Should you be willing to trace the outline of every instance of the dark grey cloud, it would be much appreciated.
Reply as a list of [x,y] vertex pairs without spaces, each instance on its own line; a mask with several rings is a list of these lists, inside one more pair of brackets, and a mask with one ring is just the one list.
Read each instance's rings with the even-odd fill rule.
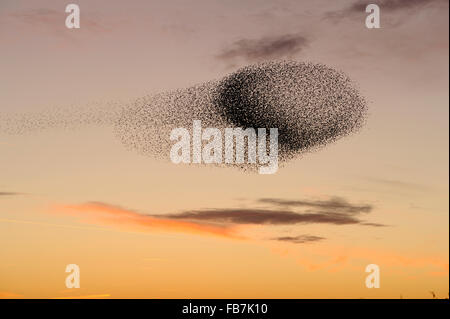
[[269,60],[280,59],[290,57],[300,52],[309,44],[309,40],[305,36],[298,34],[284,34],[284,35],[265,37],[258,39],[241,39],[235,42],[229,47],[224,49],[221,53],[217,55],[218,59],[229,61],[237,59],[243,59],[248,62],[259,62]]
[[223,223],[242,224],[288,225],[302,223],[322,223],[339,225],[352,224],[359,224],[363,223],[356,217],[347,214],[322,211],[314,212],[298,213],[287,210],[275,209],[258,209],[226,208],[224,209],[219,209],[188,211],[175,214],[162,215],[157,215],[153,217],[161,217],[173,219],[179,219],[197,221],[206,221]]
[[388,225],[378,223],[366,222],[361,222],[363,223],[359,223],[362,225],[376,227],[384,227]]
[[153,215],[151,216],[173,219],[232,224],[282,225],[305,224],[312,224],[316,223],[340,225],[360,225],[378,227],[384,226],[383,224],[367,222],[359,218],[359,215],[371,212],[373,207],[367,204],[359,205],[352,204],[340,197],[333,197],[328,200],[292,200],[273,198],[264,198],[256,200],[256,204],[264,203],[269,206],[265,208],[231,208],[209,209],[183,211],[175,214]]
[[352,214],[367,213],[372,212],[373,206],[367,204],[361,205],[355,205],[350,203],[344,199],[339,197],[334,197],[328,200],[318,200],[314,201],[300,200],[289,200],[273,198],[267,198],[259,199],[259,202],[264,203],[281,206],[288,207],[307,207],[330,211],[337,213],[345,213]]
[[12,196],[23,195],[23,193],[13,192],[0,192],[0,196]]
[[326,238],[322,237],[311,235],[301,235],[297,236],[288,236],[272,238],[272,240],[282,241],[289,242],[297,244],[301,244],[315,242],[320,241],[325,239]]
[[[254,206],[250,208],[216,208],[193,210],[183,210],[177,213],[149,214],[101,202],[88,202],[89,207],[94,206],[112,208],[116,211],[126,211],[136,216],[147,217],[156,223],[155,219],[187,222],[201,226],[207,225],[226,229],[238,225],[257,225],[280,226],[289,226],[303,224],[353,225],[360,226],[379,227],[388,226],[383,224],[360,219],[361,215],[367,214],[372,210],[372,206],[366,204],[362,205],[357,205],[339,197],[333,197],[327,200],[294,200],[274,198],[258,199],[251,202]],[[276,237],[266,239],[277,241],[288,242],[299,244],[322,241],[325,237],[306,234],[296,236],[280,234]],[[265,207],[261,208],[261,203],[265,203]]]
[[448,2],[448,0],[379,0],[375,2],[368,0],[364,1],[358,1],[349,6],[347,9],[348,12],[361,12],[365,13],[365,9],[367,5],[373,3],[378,5],[381,10],[387,10],[388,12],[408,9],[413,8],[424,7],[436,3],[441,3]]

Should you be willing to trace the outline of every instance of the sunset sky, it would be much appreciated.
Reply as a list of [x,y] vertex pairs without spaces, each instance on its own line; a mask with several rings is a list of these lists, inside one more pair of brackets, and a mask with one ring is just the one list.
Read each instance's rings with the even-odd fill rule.
[[[178,165],[144,156],[124,147],[110,126],[85,126],[74,129],[57,128],[20,134],[0,134],[0,298],[431,298],[430,290],[440,298],[448,298],[449,284],[449,122],[449,34],[448,1],[434,0],[426,1],[388,0],[372,1],[381,7],[381,29],[367,29],[360,1],[236,0],[107,1],[103,0],[44,1],[1,0],[0,5],[0,125],[3,114],[42,112],[51,109],[92,105],[125,104],[140,97],[218,79],[248,64],[281,59],[322,63],[343,71],[358,84],[358,88],[369,103],[369,116],[362,131],[293,160],[272,175],[251,174],[232,168]],[[81,10],[81,29],[66,29],[65,5],[76,2]],[[371,290],[365,287],[366,265],[379,264],[381,288]],[[65,285],[67,264],[80,265],[81,289],[68,289]]]

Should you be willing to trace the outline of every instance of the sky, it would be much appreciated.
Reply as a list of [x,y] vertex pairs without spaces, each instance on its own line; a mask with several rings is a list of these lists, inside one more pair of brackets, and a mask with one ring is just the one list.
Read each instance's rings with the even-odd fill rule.
[[[81,9],[81,29],[66,29],[64,1],[1,1],[0,5],[0,118],[9,114],[41,112],[57,107],[61,109],[94,105],[125,104],[136,98],[216,80],[248,64],[281,59],[319,63],[341,70],[357,83],[370,108],[366,124],[360,132],[290,161],[274,175],[253,174],[230,168],[172,164],[144,156],[124,147],[109,126],[94,125],[71,129],[54,128],[25,134],[0,134],[0,298],[430,298],[433,291],[438,298],[448,298],[449,278],[448,134],[449,130],[448,0],[385,0],[376,2],[381,8],[381,29],[366,29],[364,3],[356,0],[340,1],[191,0],[187,1],[74,1]],[[80,266],[80,288],[67,289],[65,268],[69,263]],[[365,267],[371,263],[380,266],[380,288],[367,289]]]

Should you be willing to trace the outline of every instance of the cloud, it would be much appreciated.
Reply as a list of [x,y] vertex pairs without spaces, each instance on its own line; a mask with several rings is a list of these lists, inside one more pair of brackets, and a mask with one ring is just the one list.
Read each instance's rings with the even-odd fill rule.
[[169,219],[174,219],[217,222],[229,224],[247,224],[270,225],[289,225],[301,223],[320,223],[340,225],[351,224],[361,224],[362,222],[355,217],[347,214],[322,211],[303,213],[298,213],[287,210],[275,209],[254,209],[232,208],[227,208],[223,209],[219,209],[187,211],[176,214],[163,215]]
[[[408,14],[411,14],[411,10],[419,11],[418,10],[441,4],[448,5],[448,0],[380,0],[375,3],[380,7],[381,14],[388,13],[402,13],[408,10]],[[362,1],[356,1],[351,4],[343,9],[330,12],[326,12],[325,19],[329,19],[338,22],[343,19],[354,16],[356,14],[367,15],[365,10],[367,5],[373,3],[373,1],[366,0]],[[390,23],[393,26],[399,25],[400,21],[395,22],[391,20]]]
[[[46,8],[29,9],[25,10],[12,12],[8,14],[8,17],[21,22],[32,26],[35,28],[43,29],[57,36],[67,37],[74,33],[67,30],[70,30],[65,27],[65,20],[68,15],[65,11],[63,6],[62,10],[58,10]],[[83,11],[81,21],[81,26],[80,30],[87,30],[89,34],[95,33],[96,34],[110,31],[110,29],[104,26],[99,21],[102,19],[94,14]]]
[[232,238],[242,238],[235,233],[235,229],[228,225],[220,225],[209,223],[197,223],[186,221],[178,221],[164,218],[164,216],[158,217],[141,214],[133,210],[123,208],[119,206],[98,202],[83,203],[85,204],[57,206],[56,210],[80,217],[87,222],[97,224],[104,224],[116,227],[136,230],[153,231],[163,231],[187,233],[205,235],[211,235]]
[[412,272],[417,274],[418,270],[432,276],[448,276],[449,263],[448,262],[448,256],[423,253],[393,250],[388,247],[379,248],[364,245],[364,244],[359,245],[356,241],[353,245],[339,245],[331,241],[326,245],[304,245],[301,250],[296,247],[288,246],[280,246],[273,244],[271,251],[281,256],[294,258],[298,264],[310,270],[314,271],[322,269],[327,269],[330,271],[335,271],[345,266],[350,270],[360,271],[362,266],[373,262],[384,267],[388,267],[394,273],[399,276],[404,276]]
[[[352,204],[340,197],[333,197],[328,200],[290,200],[274,198],[263,198],[256,201],[258,203],[268,204],[270,208],[231,208],[209,209],[186,211],[174,214],[166,214],[164,218],[197,221],[205,221],[232,224],[280,225],[285,225],[313,223],[318,223],[340,225],[355,224],[378,227],[385,225],[367,222],[359,219],[357,215],[372,212],[373,206],[366,204],[358,205]],[[297,212],[292,209],[306,208],[301,212]]]
[[287,200],[281,199],[265,198],[259,199],[259,202],[271,204],[288,207],[307,207],[323,209],[328,210],[332,210],[333,212],[348,213],[352,214],[365,213],[371,212],[373,208],[371,205],[355,205],[351,204],[344,199],[339,197],[333,197],[328,200],[304,201],[306,200]]
[[52,227],[64,228],[75,229],[92,230],[99,231],[103,231],[108,230],[103,228],[85,227],[76,226],[67,224],[68,225],[62,224],[58,224],[43,222],[31,220],[24,220],[8,219],[0,218],[0,223],[7,223],[20,224],[39,225],[37,226]]
[[429,190],[429,188],[423,185],[418,184],[414,183],[397,180],[393,180],[376,178],[366,178],[367,181],[385,186],[391,187],[394,188],[400,188],[415,191],[425,191]]
[[223,50],[217,57],[222,60],[229,61],[241,58],[248,62],[260,62],[266,60],[271,60],[291,57],[300,52],[309,44],[309,40],[301,34],[286,34],[277,36],[265,37],[258,39],[241,39],[235,42],[229,47]]
[[[384,11],[388,11],[389,12],[421,7],[427,6],[434,3],[442,2],[446,2],[446,0],[380,0],[375,3]],[[373,1],[357,1],[348,7],[346,11],[351,12],[365,12],[366,5],[373,3]]]
[[[335,197],[328,200],[318,201],[271,199],[260,199],[255,202],[269,204],[271,208],[220,208],[193,210],[185,210],[177,213],[161,214],[144,214],[137,211],[101,202],[90,202],[82,204],[58,206],[57,210],[79,217],[85,222],[135,230],[176,232],[217,236],[242,239],[245,237],[240,234],[246,226],[259,225],[270,225],[321,224],[344,225],[357,225],[377,227],[386,226],[382,224],[368,222],[358,218],[358,214],[370,212],[373,206],[368,205],[354,205],[341,198]],[[316,241],[324,238],[313,236],[299,237],[280,237],[276,240],[283,241],[299,242]],[[288,208],[302,208],[307,208],[302,212],[295,212]]]
[[0,299],[14,299],[21,298],[25,297],[23,295],[11,292],[0,291]]
[[59,297],[55,297],[51,299],[97,299],[108,298],[112,296],[109,294],[97,294],[95,295],[83,295],[77,296]]
[[13,12],[9,14],[10,17],[15,18],[26,23],[37,25],[55,25],[63,19],[66,14],[63,10],[61,11],[57,11],[53,9],[41,8],[31,9],[20,11]]
[[0,197],[3,196],[12,196],[23,195],[23,193],[13,192],[0,192]]
[[299,244],[314,242],[320,241],[326,238],[317,236],[310,235],[301,235],[297,236],[293,236],[295,237],[289,236],[272,238],[272,240],[283,241]]
[[378,223],[366,222],[362,222],[361,225],[376,227],[384,227],[388,225]]

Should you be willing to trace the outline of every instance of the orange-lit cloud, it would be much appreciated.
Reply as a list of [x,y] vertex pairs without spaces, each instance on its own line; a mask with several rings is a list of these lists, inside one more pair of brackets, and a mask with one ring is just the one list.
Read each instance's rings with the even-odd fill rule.
[[8,292],[0,291],[0,299],[14,299],[21,298],[25,297],[23,295],[10,292]]
[[[375,263],[385,267],[398,267],[406,269],[416,269],[433,276],[448,276],[449,266],[448,259],[440,255],[414,255],[404,252],[373,247],[364,248],[356,246],[351,247],[333,244],[306,246],[299,250],[288,243],[284,244],[280,243],[279,236],[275,243],[267,245],[275,253],[294,258],[300,265],[311,271],[318,270],[336,271],[340,269],[358,267],[361,262]],[[121,230],[144,231],[156,231],[175,232],[219,236],[229,238],[243,238],[241,233],[244,229],[248,231],[252,224],[237,224],[230,222],[215,222],[199,220],[177,219],[172,217],[177,215],[145,215],[132,210],[113,205],[96,202],[92,202],[76,205],[66,205],[57,207],[57,211],[76,216],[84,222],[99,225],[112,226]],[[318,239],[323,237],[312,236],[306,237],[298,236],[293,239],[300,238]],[[291,237],[280,237],[286,239],[292,239]]]
[[284,256],[289,256],[296,259],[297,263],[311,271],[325,269],[331,271],[335,271],[344,267],[349,268],[355,267],[355,264],[362,261],[369,263],[374,263],[384,267],[399,267],[405,269],[409,268],[421,270],[431,276],[449,276],[449,261],[444,256],[434,255],[436,256],[426,255],[412,255],[387,249],[381,249],[372,247],[368,248],[354,247],[347,247],[336,245],[323,245],[321,246],[309,247],[305,246],[301,252],[288,246],[281,247],[276,245],[271,247],[272,252]]
[[162,231],[188,233],[195,234],[220,236],[230,238],[243,238],[237,234],[237,227],[226,224],[218,224],[198,222],[194,222],[161,218],[140,214],[138,212],[117,206],[96,202],[92,202],[76,205],[65,205],[56,207],[57,211],[66,213],[74,216],[81,217],[83,222],[91,223],[95,224],[113,226],[122,229],[148,231]]
[[90,295],[78,296],[58,297],[52,298],[53,299],[96,299],[107,298],[111,296],[110,294],[98,294],[94,295]]

